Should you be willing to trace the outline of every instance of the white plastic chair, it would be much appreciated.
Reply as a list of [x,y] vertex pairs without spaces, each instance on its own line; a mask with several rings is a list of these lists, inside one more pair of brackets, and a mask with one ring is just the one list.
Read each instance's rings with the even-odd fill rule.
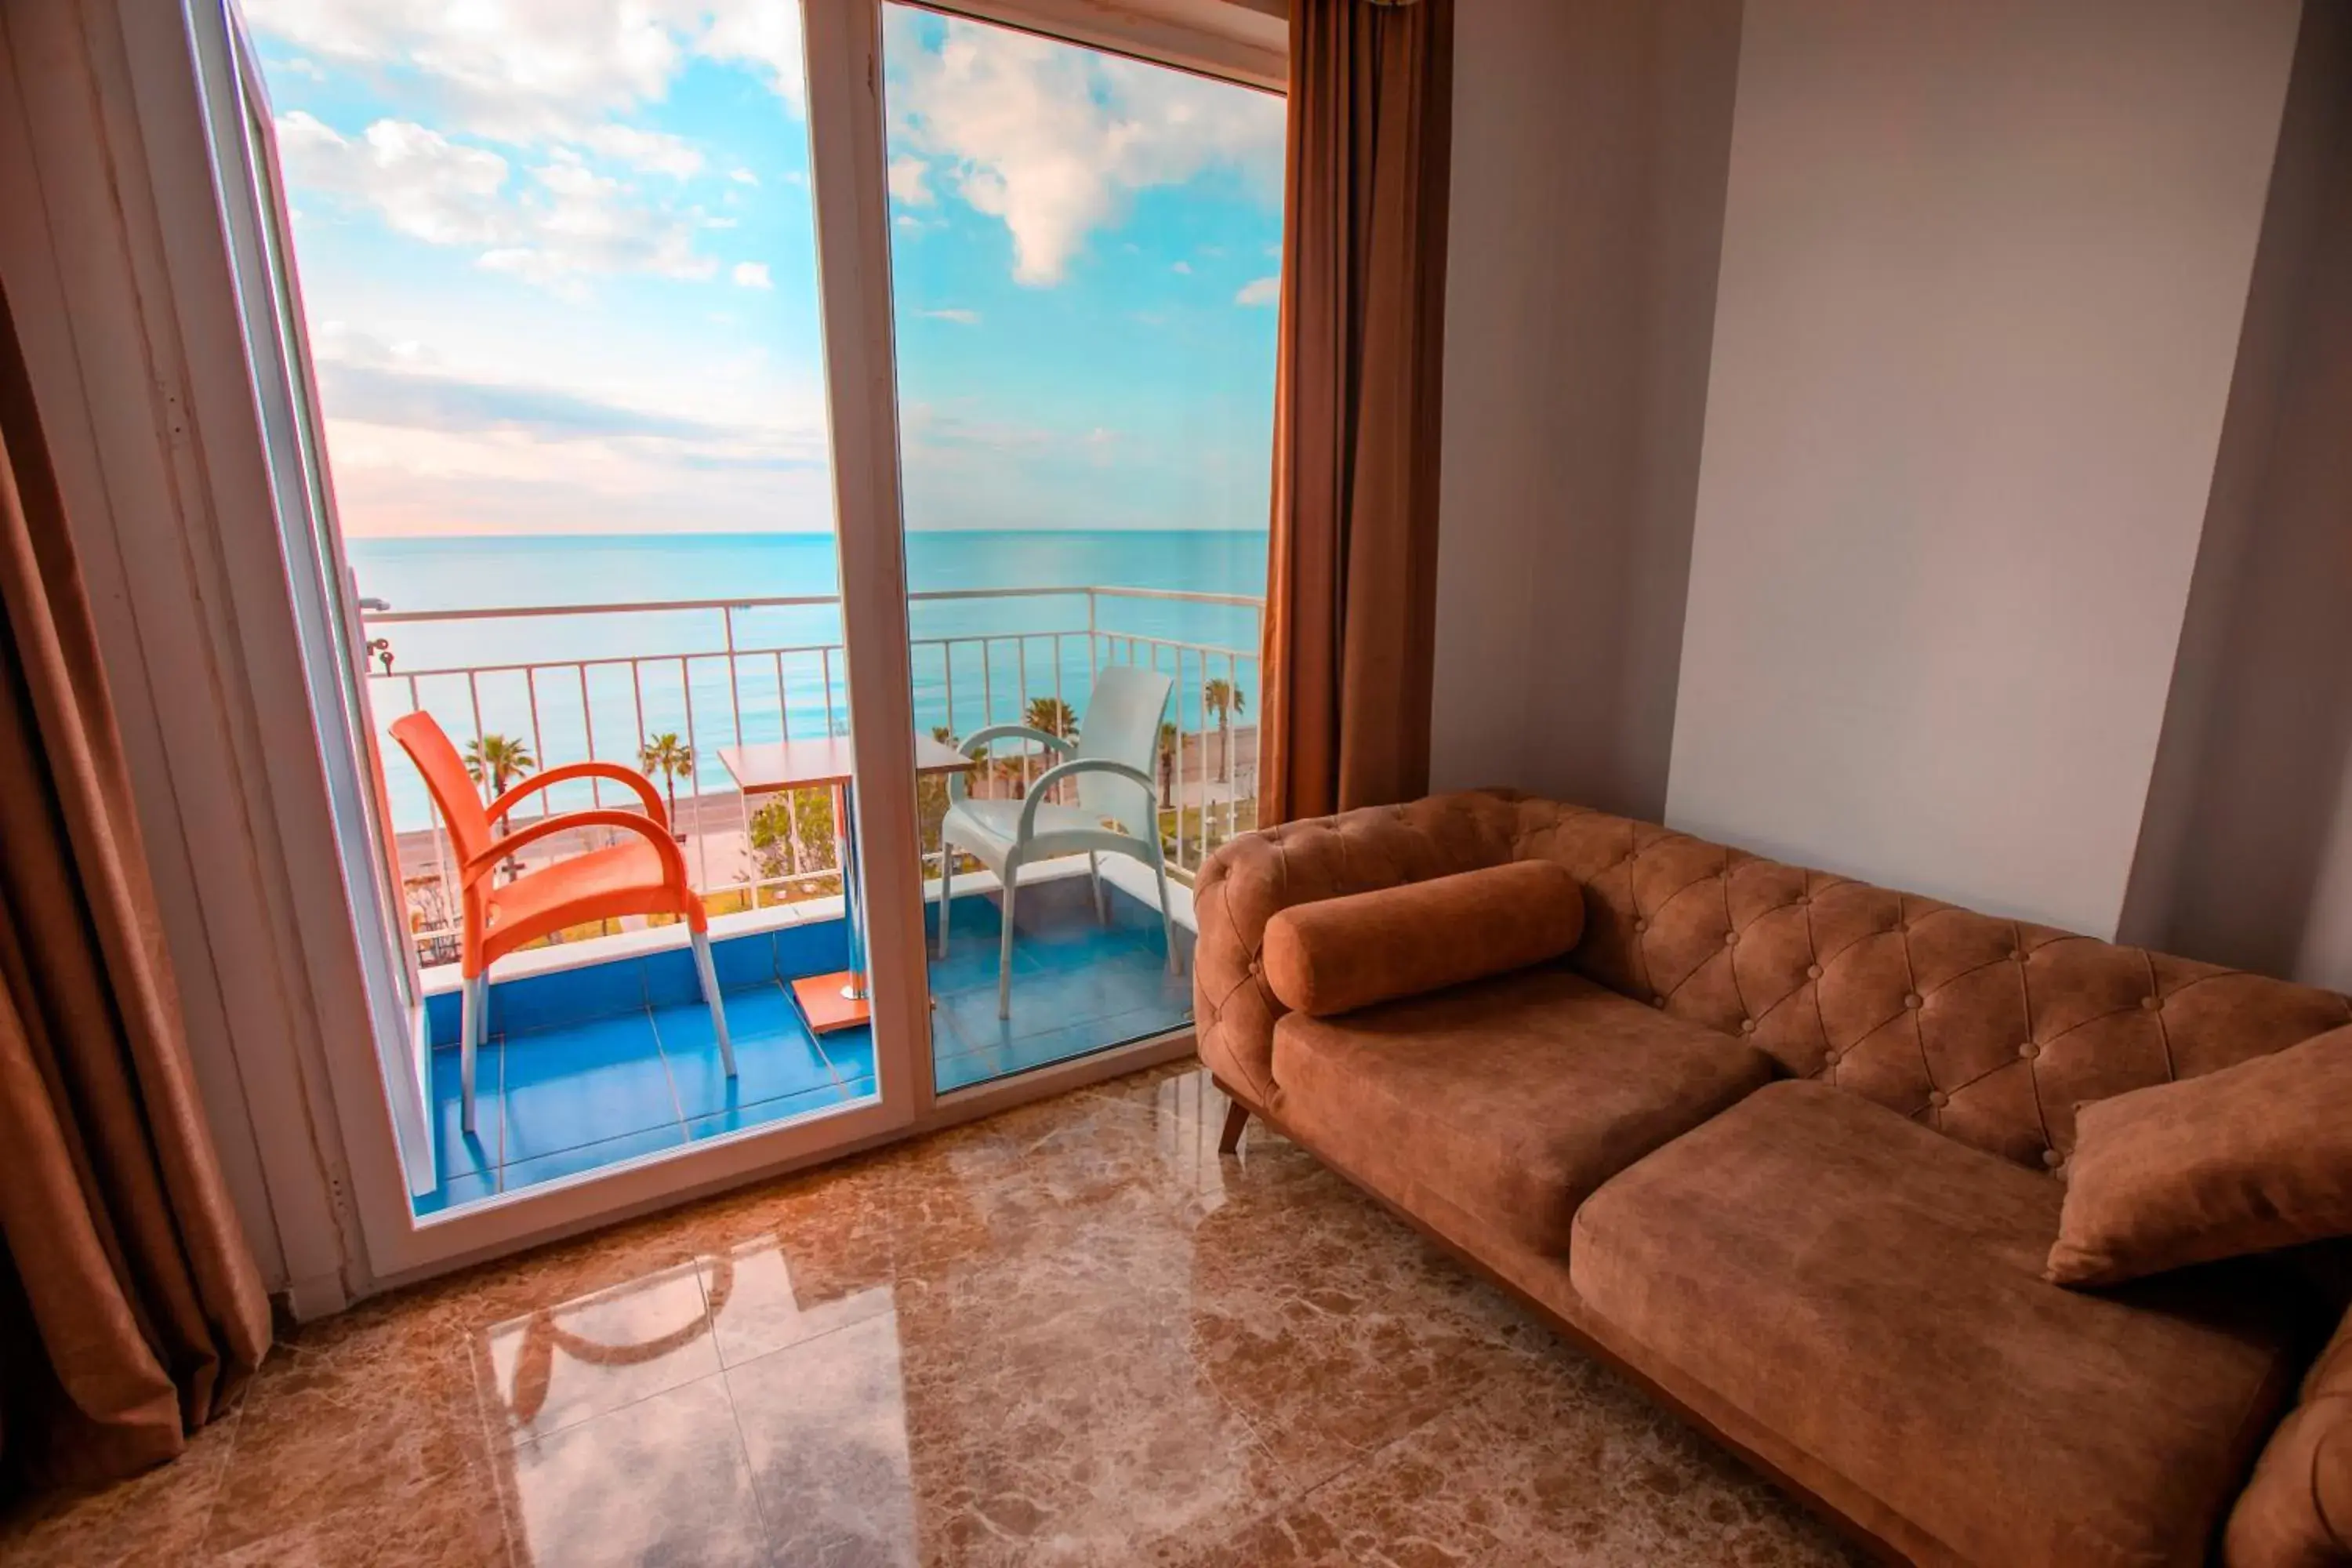
[[[949,777],[950,803],[942,826],[942,870],[938,953],[947,956],[956,849],[964,848],[996,875],[1003,889],[998,1016],[1009,1019],[1014,907],[1018,870],[1024,864],[1081,853],[1087,854],[1097,920],[1108,920],[1098,858],[1103,853],[1124,854],[1150,865],[1155,873],[1171,973],[1180,970],[1159,831],[1159,799],[1153,767],[1161,721],[1174,682],[1167,674],[1129,665],[1115,665],[1103,669],[1094,684],[1076,742],[1024,724],[987,726],[961,742],[963,754],[977,757],[993,742],[1016,738],[1036,742],[1067,758],[1046,769],[1019,800],[971,799],[961,773]],[[1077,805],[1054,804],[1049,795],[1063,779],[1075,779]]]

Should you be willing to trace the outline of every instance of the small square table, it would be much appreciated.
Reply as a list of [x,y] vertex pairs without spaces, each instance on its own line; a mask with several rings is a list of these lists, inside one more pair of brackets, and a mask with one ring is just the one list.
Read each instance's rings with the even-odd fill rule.
[[[852,782],[854,751],[848,736],[831,736],[719,748],[719,759],[745,797],[820,786],[831,790],[837,854],[843,881],[849,965],[845,971],[792,981],[792,991],[813,1033],[824,1034],[867,1023],[869,1016],[862,879],[859,869],[856,800]],[[925,734],[915,736],[916,771],[919,776],[961,772],[973,765],[974,760]]]

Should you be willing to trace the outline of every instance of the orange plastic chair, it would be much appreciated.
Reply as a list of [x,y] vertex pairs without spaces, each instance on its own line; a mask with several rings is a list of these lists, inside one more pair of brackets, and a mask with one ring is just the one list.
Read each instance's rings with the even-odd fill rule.
[[[394,721],[389,728],[419,771],[449,830],[457,860],[463,914],[462,1129],[475,1131],[476,1053],[487,1032],[488,970],[498,958],[540,938],[575,925],[629,915],[671,914],[682,917],[689,930],[693,959],[728,1078],[736,1077],[736,1066],[712,960],[703,903],[688,880],[685,860],[651,781],[633,769],[596,761],[562,765],[530,776],[484,805],[459,752],[430,715],[415,710]],[[613,780],[635,791],[646,815],[608,808],[549,815],[501,837],[493,829],[519,802],[562,782],[592,778]],[[632,834],[639,839],[582,854],[499,884],[492,874],[499,863],[525,846],[559,834],[599,826]]]

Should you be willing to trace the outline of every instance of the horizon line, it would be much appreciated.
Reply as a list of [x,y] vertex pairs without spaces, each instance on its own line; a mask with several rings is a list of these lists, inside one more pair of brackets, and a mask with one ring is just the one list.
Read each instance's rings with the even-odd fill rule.
[[[522,540],[767,539],[780,537],[822,539],[837,537],[836,531],[776,530],[658,531],[598,531],[583,532],[495,531],[386,533],[344,533],[344,542]],[[1270,532],[1270,526],[1252,527],[1088,528],[1059,527],[1029,529],[961,527],[903,530],[908,534],[938,535],[966,534],[1150,534],[1186,533],[1244,534]]]

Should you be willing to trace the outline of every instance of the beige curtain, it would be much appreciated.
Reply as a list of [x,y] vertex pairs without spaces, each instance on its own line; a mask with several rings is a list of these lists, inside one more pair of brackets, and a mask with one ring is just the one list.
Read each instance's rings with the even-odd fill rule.
[[1453,0],[1377,6],[1369,0],[1292,0],[1285,246],[1262,739],[1261,820],[1276,822],[1417,796],[1428,787]]
[[0,295],[0,1463],[14,1484],[110,1479],[175,1456],[256,1364],[268,1343],[270,1316],[262,1286],[222,1181],[201,1113],[92,626],[6,300]]

